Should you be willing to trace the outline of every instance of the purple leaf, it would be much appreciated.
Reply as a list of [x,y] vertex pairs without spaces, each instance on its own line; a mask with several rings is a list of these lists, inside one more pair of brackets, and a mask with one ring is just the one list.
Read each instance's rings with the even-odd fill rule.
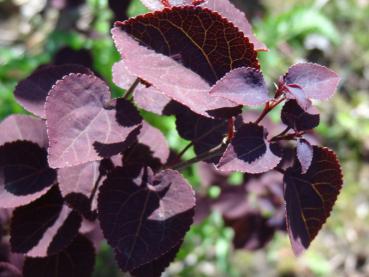
[[337,74],[333,71],[323,66],[317,64],[309,63],[302,63],[291,66],[287,73],[284,77],[284,79],[287,85],[293,84],[300,86],[304,93],[307,98],[325,100],[329,98],[333,95],[336,90],[339,83],[340,79]]
[[312,106],[312,101],[305,95],[304,90],[298,87],[290,86],[287,85],[288,90],[286,93],[287,100],[288,99],[294,99],[303,110],[306,111]]
[[[163,112],[171,100],[171,99],[166,96],[159,91],[151,85],[147,87],[147,86],[141,83],[135,88],[134,94],[134,100],[137,105],[141,108],[148,111],[159,114],[163,114]],[[119,61],[113,65],[113,82],[118,86],[122,88],[127,90],[133,84],[137,77],[130,74],[127,69],[123,61]]]
[[[99,175],[99,170],[100,162],[90,162],[80,165],[66,168],[62,168],[58,170],[58,178],[59,186],[62,196],[65,197],[73,193],[77,193],[82,195],[89,199],[95,184],[98,179]],[[95,210],[97,206],[97,200],[93,200],[91,209]]]
[[247,19],[245,14],[234,6],[229,0],[207,0],[202,6],[210,9],[217,12],[223,16],[231,21],[235,26],[239,28],[250,41],[254,46],[255,51],[269,51],[265,44],[257,39],[253,32],[250,24]]
[[297,131],[303,131],[312,129],[318,126],[320,121],[320,117],[318,112],[311,107],[308,111],[304,111],[294,100],[289,100],[291,101],[286,102],[282,109],[281,114],[281,118],[283,123],[289,127]]
[[41,148],[36,144],[26,141],[16,141],[11,143],[7,143],[0,147],[0,206],[4,208],[18,207],[19,206],[25,205],[35,200],[47,192],[56,181],[56,171],[48,167],[46,150]]
[[32,113],[42,118],[46,118],[45,109],[45,104],[46,98],[53,85],[59,80],[70,73],[74,73],[93,74],[89,69],[79,65],[62,65],[58,66],[48,66],[43,68],[36,71],[31,75],[27,78],[19,83],[16,88],[14,93],[17,101],[27,110]]
[[169,150],[169,146],[165,137],[161,132],[159,129],[155,128],[148,124],[144,122],[140,133],[138,137],[138,143],[148,146],[150,148],[153,157],[159,159],[162,164],[166,163],[168,159],[170,151]]
[[99,217],[104,235],[108,242],[114,249],[118,263],[123,271],[131,271],[162,256],[180,243],[192,223],[195,203],[194,193],[192,189],[178,172],[171,170],[165,170],[154,177],[149,169],[136,167],[116,168],[108,177],[100,189],[98,200],[98,207]]
[[93,272],[95,261],[95,251],[93,245],[88,239],[81,235],[79,235],[65,250],[56,255],[50,256],[43,258],[33,258],[27,257],[23,269],[23,273],[24,277],[51,277],[49,276],[58,277],[91,277]]
[[304,139],[299,139],[297,143],[297,147],[296,151],[297,157],[300,163],[302,171],[300,172],[303,174],[305,174],[308,170],[310,166],[313,159],[313,148],[311,144],[306,140]]
[[50,168],[49,167],[47,161],[47,154],[46,150],[41,148],[36,144],[26,141],[15,141],[17,142],[8,143],[0,147],[0,185],[5,187],[6,190],[16,196],[24,196],[42,191],[47,187],[52,186],[56,180],[56,171]]
[[63,200],[57,187],[53,187],[47,194],[34,202],[26,206],[18,208],[14,211],[11,225],[10,240],[13,252],[19,253],[23,253],[31,257],[43,257],[55,254],[61,251],[70,244],[77,234],[81,221],[81,217],[75,212],[63,204]]
[[249,123],[241,126],[237,131],[234,138],[228,146],[219,162],[217,166],[219,170],[228,172],[237,171],[256,174],[257,173],[262,173],[274,168],[280,162],[281,158],[277,156],[273,153],[269,144],[265,138],[266,134],[264,128],[253,123]]
[[[268,50],[264,43],[263,43],[256,38],[252,31],[252,28],[246,17],[244,13],[238,9],[228,0],[208,0],[204,1],[188,0],[169,0],[168,3],[171,6],[177,6],[184,5],[197,4],[197,2],[200,2],[201,6],[217,12],[229,20],[244,33],[245,36],[252,42],[254,46],[256,51],[266,51]],[[168,6],[163,5],[164,0],[141,0],[145,6],[152,10],[161,10]],[[202,5],[201,2],[205,2]]]
[[[234,26],[219,15],[206,9],[190,7],[177,7],[150,14],[140,16],[122,23],[118,22],[112,32],[116,46],[120,53],[128,70],[131,74],[139,77],[152,85],[167,96],[187,106],[195,112],[209,117],[207,111],[238,106],[231,102],[219,97],[209,97],[208,93],[211,86],[233,68],[245,66],[259,68],[255,52],[252,46]],[[203,48],[199,45],[207,46],[208,42],[217,47],[213,48]],[[159,35],[158,30],[166,30],[161,32],[164,36]],[[201,28],[191,28],[195,25]],[[220,35],[226,32],[226,36]]]
[[48,147],[48,139],[46,131],[46,126],[44,121],[40,119],[31,116],[21,115],[11,115],[4,119],[0,124],[0,146],[8,142],[12,142],[18,140],[25,140],[30,141],[37,144],[41,147]]
[[132,104],[124,100],[111,101],[109,89],[103,81],[94,76],[78,74],[70,74],[57,83],[50,92],[47,99],[46,108],[48,134],[50,139],[49,156],[49,162],[52,168],[60,168],[78,165],[91,161],[101,160],[102,158],[93,147],[93,144],[99,143],[104,145],[117,144],[121,147],[131,132],[137,128],[141,122],[141,118]]
[[[195,113],[185,107],[181,106],[175,113],[176,117],[176,124],[177,130],[180,136],[185,139],[192,141],[196,155],[202,154],[221,144],[223,140],[227,133],[227,123],[225,120],[213,119],[208,118]],[[220,157],[213,158],[208,162],[217,162]]]
[[240,67],[232,70],[225,75],[222,79],[218,80],[216,84],[211,88],[210,93],[213,96],[220,96],[232,101],[238,104],[242,105],[255,106],[264,104],[271,99],[268,96],[268,91],[262,74],[260,71],[253,68]]
[[287,216],[287,227],[292,247],[295,254],[298,255],[308,248],[311,242],[315,237],[329,216],[343,183],[340,165],[334,152],[327,148],[323,148],[315,146],[313,148],[313,159],[309,168],[305,174],[301,173],[302,169],[299,162],[295,162],[293,166],[287,170],[284,178],[285,188],[285,196]]
[[181,242],[176,246],[174,247],[166,253],[153,261],[138,268],[132,271],[131,274],[134,277],[161,277],[163,272],[175,258],[182,244],[182,242]]

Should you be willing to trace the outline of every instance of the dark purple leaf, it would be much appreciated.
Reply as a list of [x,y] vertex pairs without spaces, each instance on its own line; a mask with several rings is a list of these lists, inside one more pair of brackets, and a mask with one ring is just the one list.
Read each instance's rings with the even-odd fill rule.
[[258,70],[254,68],[241,67],[232,70],[225,75],[222,79],[218,80],[216,84],[211,88],[210,93],[211,95],[223,97],[236,103],[242,105],[255,106],[264,104],[271,99],[268,96],[268,90],[265,83],[262,73]]
[[25,196],[43,191],[44,189],[53,185],[56,180],[56,170],[49,168],[47,161],[47,151],[36,144],[26,141],[15,141],[17,142],[8,143],[0,147],[0,186],[4,186],[5,190],[17,196]]
[[315,237],[329,216],[343,183],[340,165],[334,152],[327,148],[323,148],[315,146],[313,148],[313,159],[309,168],[305,174],[301,173],[302,169],[299,162],[296,161],[294,165],[287,170],[284,178],[285,186],[285,197],[287,213],[287,227],[292,247],[296,255],[301,254],[304,250],[308,248],[311,242]]
[[166,253],[153,261],[138,268],[132,271],[131,273],[133,277],[161,277],[163,272],[175,258],[182,244],[182,242],[181,242],[176,246],[174,247]]
[[30,141],[37,144],[41,147],[48,147],[48,139],[46,131],[46,126],[44,121],[40,119],[31,116],[21,115],[11,115],[4,119],[0,124],[0,146],[8,142],[12,142],[18,140],[25,140]]
[[11,243],[12,251],[18,253],[22,253],[32,257],[43,257],[55,254],[59,252],[68,246],[76,236],[80,227],[81,217],[75,212],[63,204],[63,200],[57,187],[53,187],[47,194],[29,205],[15,209],[11,224]]
[[283,106],[281,114],[281,118],[283,123],[289,127],[295,130],[299,131],[303,131],[312,129],[318,126],[320,121],[320,117],[318,113],[312,109],[305,111],[299,106],[295,100],[290,100]]
[[0,260],[0,276],[3,277],[22,277],[22,273],[17,267],[12,264],[8,262],[4,262]]
[[[246,17],[244,13],[238,9],[228,0],[208,0],[204,1],[198,0],[169,0],[168,3],[172,6],[196,4],[202,4],[201,6],[217,12],[229,20],[244,33],[245,36],[252,42],[254,46],[256,51],[266,51],[268,50],[264,43],[263,43],[256,38],[252,31],[252,28]],[[149,9],[154,10],[161,10],[166,6],[162,3],[166,0],[141,0]]]
[[[140,16],[122,23],[118,22],[112,31],[114,40],[127,68],[132,75],[138,76],[156,88],[167,96],[187,106],[192,110],[205,116],[209,116],[207,112],[221,108],[238,106],[231,102],[219,97],[209,97],[210,86],[225,75],[231,69],[244,66],[248,67],[259,68],[253,47],[238,29],[218,14],[199,7],[177,7],[150,14]],[[205,47],[210,43],[216,47]]]
[[94,76],[78,74],[70,74],[57,83],[50,92],[47,99],[46,108],[48,134],[50,139],[49,156],[49,162],[52,168],[59,168],[73,166],[85,163],[91,161],[101,160],[102,158],[94,148],[93,143],[100,143],[104,145],[124,143],[130,133],[136,129],[141,122],[141,118],[132,104],[124,100],[111,101],[109,89],[103,81]]
[[45,102],[48,94],[54,84],[59,80],[70,73],[74,73],[93,74],[89,69],[79,65],[62,65],[58,66],[50,66],[44,67],[36,71],[31,75],[27,78],[19,83],[16,88],[14,93],[17,101],[27,110],[32,113],[42,118],[46,118],[45,109]]
[[287,73],[284,77],[284,79],[287,85],[293,84],[300,86],[307,98],[325,100],[331,97],[334,93],[339,83],[340,79],[337,74],[333,71],[323,66],[317,64],[309,63],[302,63],[291,66]]
[[[55,54],[53,58],[53,64],[58,65],[72,64],[76,64],[84,66],[90,69],[93,65],[93,58],[91,53],[89,50],[85,49],[76,50],[72,48],[68,47],[64,47],[59,50]],[[73,72],[74,73],[87,73],[85,72],[79,72],[71,71],[64,74],[66,75]]]
[[195,201],[193,190],[178,172],[171,170],[166,170],[153,177],[150,170],[132,167],[124,168],[118,168],[111,173],[100,189],[98,200],[98,211],[102,229],[106,238],[115,251],[117,260],[123,271],[131,271],[162,256],[176,246],[183,238],[193,220]]
[[219,170],[228,172],[237,171],[251,173],[260,173],[265,172],[277,166],[281,159],[272,152],[271,147],[265,138],[267,136],[264,128],[253,123],[248,123],[239,127],[233,139],[225,151],[217,166]]
[[[193,112],[185,107],[181,106],[181,109],[178,109],[176,113],[176,124],[177,130],[180,136],[185,139],[193,142],[194,148],[196,154],[200,154],[204,153],[221,144],[223,140],[227,133],[227,121],[225,120],[213,119],[202,116]],[[217,162],[220,157],[217,157],[209,161]]]
[[41,148],[36,144],[26,141],[16,141],[11,143],[7,143],[0,147],[0,206],[4,208],[12,208],[28,204],[37,199],[48,191],[52,185],[56,183],[56,171],[48,167],[46,150]]
[[83,236],[79,235],[65,250],[56,255],[50,256],[43,258],[33,258],[27,257],[23,269],[23,273],[24,277],[65,277],[91,277],[94,268],[95,260],[95,251],[91,242]]
[[303,174],[305,174],[309,168],[313,159],[313,148],[312,146],[307,140],[303,139],[299,139],[297,143],[296,153],[297,155],[298,160],[299,160],[302,171],[300,172]]
[[256,250],[264,247],[273,237],[276,229],[268,225],[267,219],[262,217],[262,215],[258,212],[248,212],[243,217],[235,219],[229,219],[225,218],[225,224],[233,229],[235,234],[233,240],[233,244],[236,249]]
[[219,13],[224,17],[230,20],[235,26],[239,28],[254,46],[255,51],[268,51],[268,49],[264,43],[257,39],[252,30],[252,28],[246,17],[244,13],[238,9],[228,0],[218,1],[220,0],[207,0],[203,6],[215,11]]

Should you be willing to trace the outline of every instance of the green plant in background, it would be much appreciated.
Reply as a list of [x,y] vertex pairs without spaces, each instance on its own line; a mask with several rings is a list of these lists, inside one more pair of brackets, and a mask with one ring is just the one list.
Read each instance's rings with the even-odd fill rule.
[[[342,68],[342,74],[345,78],[342,93],[329,108],[323,108],[323,123],[317,130],[324,140],[333,141],[331,146],[338,150],[344,162],[345,172],[351,172],[346,178],[347,186],[344,190],[342,199],[338,202],[337,217],[333,217],[328,223],[330,227],[319,241],[328,241],[328,245],[316,243],[307,256],[298,261],[294,260],[289,252],[285,253],[288,242],[279,235],[265,251],[248,254],[241,251],[231,254],[232,231],[224,226],[220,216],[214,213],[201,224],[192,228],[178,257],[178,262],[168,271],[174,276],[210,276],[208,272],[215,272],[214,276],[252,276],[248,270],[253,267],[258,270],[256,257],[261,260],[268,261],[265,271],[275,273],[276,269],[283,273],[297,272],[298,276],[331,276],[342,271],[352,273],[357,269],[345,265],[344,257],[348,257],[357,261],[359,256],[368,254],[365,250],[366,240],[358,243],[351,237],[369,237],[368,228],[364,223],[368,218],[368,208],[366,202],[369,198],[369,190],[365,185],[369,176],[368,156],[369,148],[368,138],[369,134],[369,100],[368,96],[369,86],[369,38],[367,34],[369,7],[368,1],[340,1],[272,1],[262,1],[267,11],[263,17],[255,20],[256,34],[270,47],[270,53],[260,55],[262,66],[267,76],[275,77],[278,72],[285,71],[288,64],[295,62],[301,57],[310,58],[317,50],[324,62],[337,69]],[[53,56],[61,47],[68,46],[76,50],[87,49],[91,51],[94,59],[93,67],[111,86],[115,95],[121,95],[122,91],[113,85],[111,78],[111,67],[118,59],[118,54],[114,48],[109,34],[112,15],[108,8],[108,2],[103,0],[87,0],[88,8],[92,15],[93,33],[88,34],[76,31],[58,30],[50,33],[38,51],[12,46],[0,47],[0,119],[11,113],[21,113],[25,112],[13,100],[12,93],[17,82],[29,74],[40,65],[49,62]],[[187,144],[174,130],[174,118],[168,117],[163,120],[149,113],[143,113],[145,119],[162,130],[167,137],[173,149],[182,149]],[[119,273],[114,270],[107,272],[105,266],[111,258],[111,253],[103,247],[95,276],[112,276]],[[130,17],[147,11],[138,0],[133,0],[128,12]],[[188,169],[187,176],[192,184],[199,185],[199,180],[195,169]],[[332,267],[328,260],[335,258],[343,260]],[[349,252],[341,257],[337,257],[335,252],[344,252],[349,247]],[[336,245],[329,242],[344,238],[342,242]],[[337,219],[343,213],[348,222]],[[188,152],[186,158],[192,157],[193,152]],[[335,250],[329,249],[333,245],[338,246]],[[210,266],[205,261],[213,261]],[[279,260],[284,254],[285,260]]]

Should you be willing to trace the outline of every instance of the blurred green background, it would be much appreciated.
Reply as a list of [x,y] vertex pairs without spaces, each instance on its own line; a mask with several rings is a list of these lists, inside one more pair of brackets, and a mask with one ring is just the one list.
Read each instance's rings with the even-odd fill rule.
[[[186,237],[185,243],[176,259],[164,276],[231,276],[347,276],[354,277],[369,276],[369,84],[369,0],[264,0],[256,1],[234,0],[235,4],[244,9],[253,25],[255,34],[271,48],[269,52],[260,54],[262,68],[270,85],[294,63],[301,61],[312,61],[328,66],[337,72],[342,78],[338,93],[328,102],[321,102],[317,104],[321,112],[321,124],[317,131],[323,145],[333,148],[338,154],[342,163],[345,179],[344,187],[330,218],[308,251],[300,259],[293,256],[286,233],[278,233],[265,249],[252,252],[232,249],[232,230],[225,228],[220,215],[214,213],[200,225],[194,226]],[[40,65],[51,61],[56,53],[65,46],[75,50],[88,49],[92,54],[93,69],[110,84],[114,95],[119,95],[123,92],[111,83],[111,67],[119,58],[109,34],[113,16],[106,0],[69,1],[75,3],[61,10],[59,6],[64,0],[0,0],[0,119],[12,113],[24,113],[23,109],[15,103],[12,93],[17,82],[24,78]],[[145,112],[145,118],[165,133],[173,149],[181,149],[186,143],[176,133],[173,117],[161,118]],[[97,262],[95,276],[122,276],[116,268],[109,248],[104,244]],[[128,14],[133,16],[147,11],[137,0],[133,0],[129,5]],[[200,181],[192,168],[185,173],[195,187]],[[194,155],[190,150],[186,157]],[[277,111],[273,117],[279,117]]]

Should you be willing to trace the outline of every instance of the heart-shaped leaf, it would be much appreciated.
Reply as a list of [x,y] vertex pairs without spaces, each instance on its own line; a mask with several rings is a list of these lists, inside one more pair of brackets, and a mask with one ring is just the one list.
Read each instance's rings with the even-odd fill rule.
[[44,257],[58,253],[67,247],[72,241],[78,233],[81,222],[81,217],[75,212],[63,204],[63,200],[57,187],[53,187],[48,193],[29,205],[15,209],[11,223],[10,241],[13,252],[19,253],[23,253],[31,257]]
[[228,172],[237,171],[251,173],[255,174],[265,172],[277,166],[281,159],[281,158],[273,153],[269,144],[265,139],[266,135],[264,128],[253,123],[248,123],[239,127],[233,139],[225,151],[217,166],[219,170]]
[[93,74],[89,69],[79,65],[60,65],[58,66],[47,66],[40,69],[36,71],[27,78],[19,83],[15,89],[15,92],[14,92],[16,100],[27,110],[32,113],[42,118],[46,118],[45,109],[45,104],[47,96],[52,87],[57,81],[61,79],[65,76],[71,73]]
[[329,98],[333,95],[336,90],[339,83],[340,79],[337,74],[333,71],[323,66],[317,64],[309,63],[301,63],[291,66],[287,73],[284,77],[284,82],[288,85],[292,84],[297,85],[303,90],[303,92],[307,98],[325,100]]
[[[130,74],[138,76],[156,88],[167,96],[187,106],[195,112],[209,117],[208,111],[238,106],[234,103],[218,97],[209,97],[210,86],[214,84],[231,69],[244,66],[248,67],[259,68],[255,52],[252,46],[238,29],[218,14],[207,9],[185,6],[187,7],[177,7],[134,18],[122,23],[118,22],[112,32],[116,46],[119,51]],[[216,45],[214,49],[206,46],[208,44]],[[190,26],[199,26],[194,29]]]
[[220,96],[230,100],[238,104],[243,105],[254,106],[264,104],[271,99],[268,96],[268,90],[265,83],[262,73],[254,68],[239,67],[229,72],[212,87],[210,91],[210,95]]
[[281,118],[283,123],[289,127],[297,131],[303,131],[312,129],[318,126],[320,121],[320,116],[318,112],[312,108],[307,111],[305,111],[299,106],[295,100],[289,100],[283,107],[281,113]]
[[46,126],[44,121],[35,117],[23,115],[11,115],[4,119],[0,124],[0,146],[8,142],[11,142],[19,140],[24,140],[32,142],[37,144],[41,147],[48,147],[48,139],[46,131]]
[[67,277],[65,276],[74,277],[91,277],[94,268],[95,260],[95,251],[93,245],[88,239],[81,235],[79,235],[65,250],[56,255],[49,256],[44,258],[33,258],[27,257],[24,264],[23,271],[23,277],[34,277],[36,276],[41,277]]
[[295,162],[293,166],[287,170],[284,178],[285,188],[285,196],[287,216],[287,223],[288,231],[292,247],[296,255],[301,254],[304,250],[308,248],[311,242],[315,237],[329,216],[343,183],[340,165],[334,152],[327,148],[323,148],[315,146],[313,148],[313,159],[309,168],[305,174],[301,173],[302,169],[299,162]]
[[0,206],[4,208],[16,207],[28,204],[47,192],[56,181],[56,170],[49,168],[47,161],[47,153],[45,149],[41,148],[38,145],[28,141],[16,141],[11,143],[7,143],[0,147]]
[[188,184],[178,172],[171,170],[165,170],[155,176],[147,168],[134,167],[116,168],[108,177],[100,189],[98,200],[98,211],[102,229],[106,238],[115,251],[117,260],[123,271],[131,271],[162,256],[176,246],[183,238],[192,222],[195,203],[194,192]]
[[111,145],[117,146],[116,153],[110,154],[116,154],[125,147],[124,143],[127,138],[134,139],[129,137],[130,133],[139,127],[141,122],[141,118],[132,104],[124,100],[120,99],[111,101],[109,89],[103,81],[94,76],[78,74],[70,74],[57,83],[50,92],[46,104],[47,126],[48,134],[50,139],[49,156],[49,162],[51,167],[56,168],[60,168],[78,165],[91,161],[101,160],[103,156],[98,154],[94,147],[96,144],[108,146]]

